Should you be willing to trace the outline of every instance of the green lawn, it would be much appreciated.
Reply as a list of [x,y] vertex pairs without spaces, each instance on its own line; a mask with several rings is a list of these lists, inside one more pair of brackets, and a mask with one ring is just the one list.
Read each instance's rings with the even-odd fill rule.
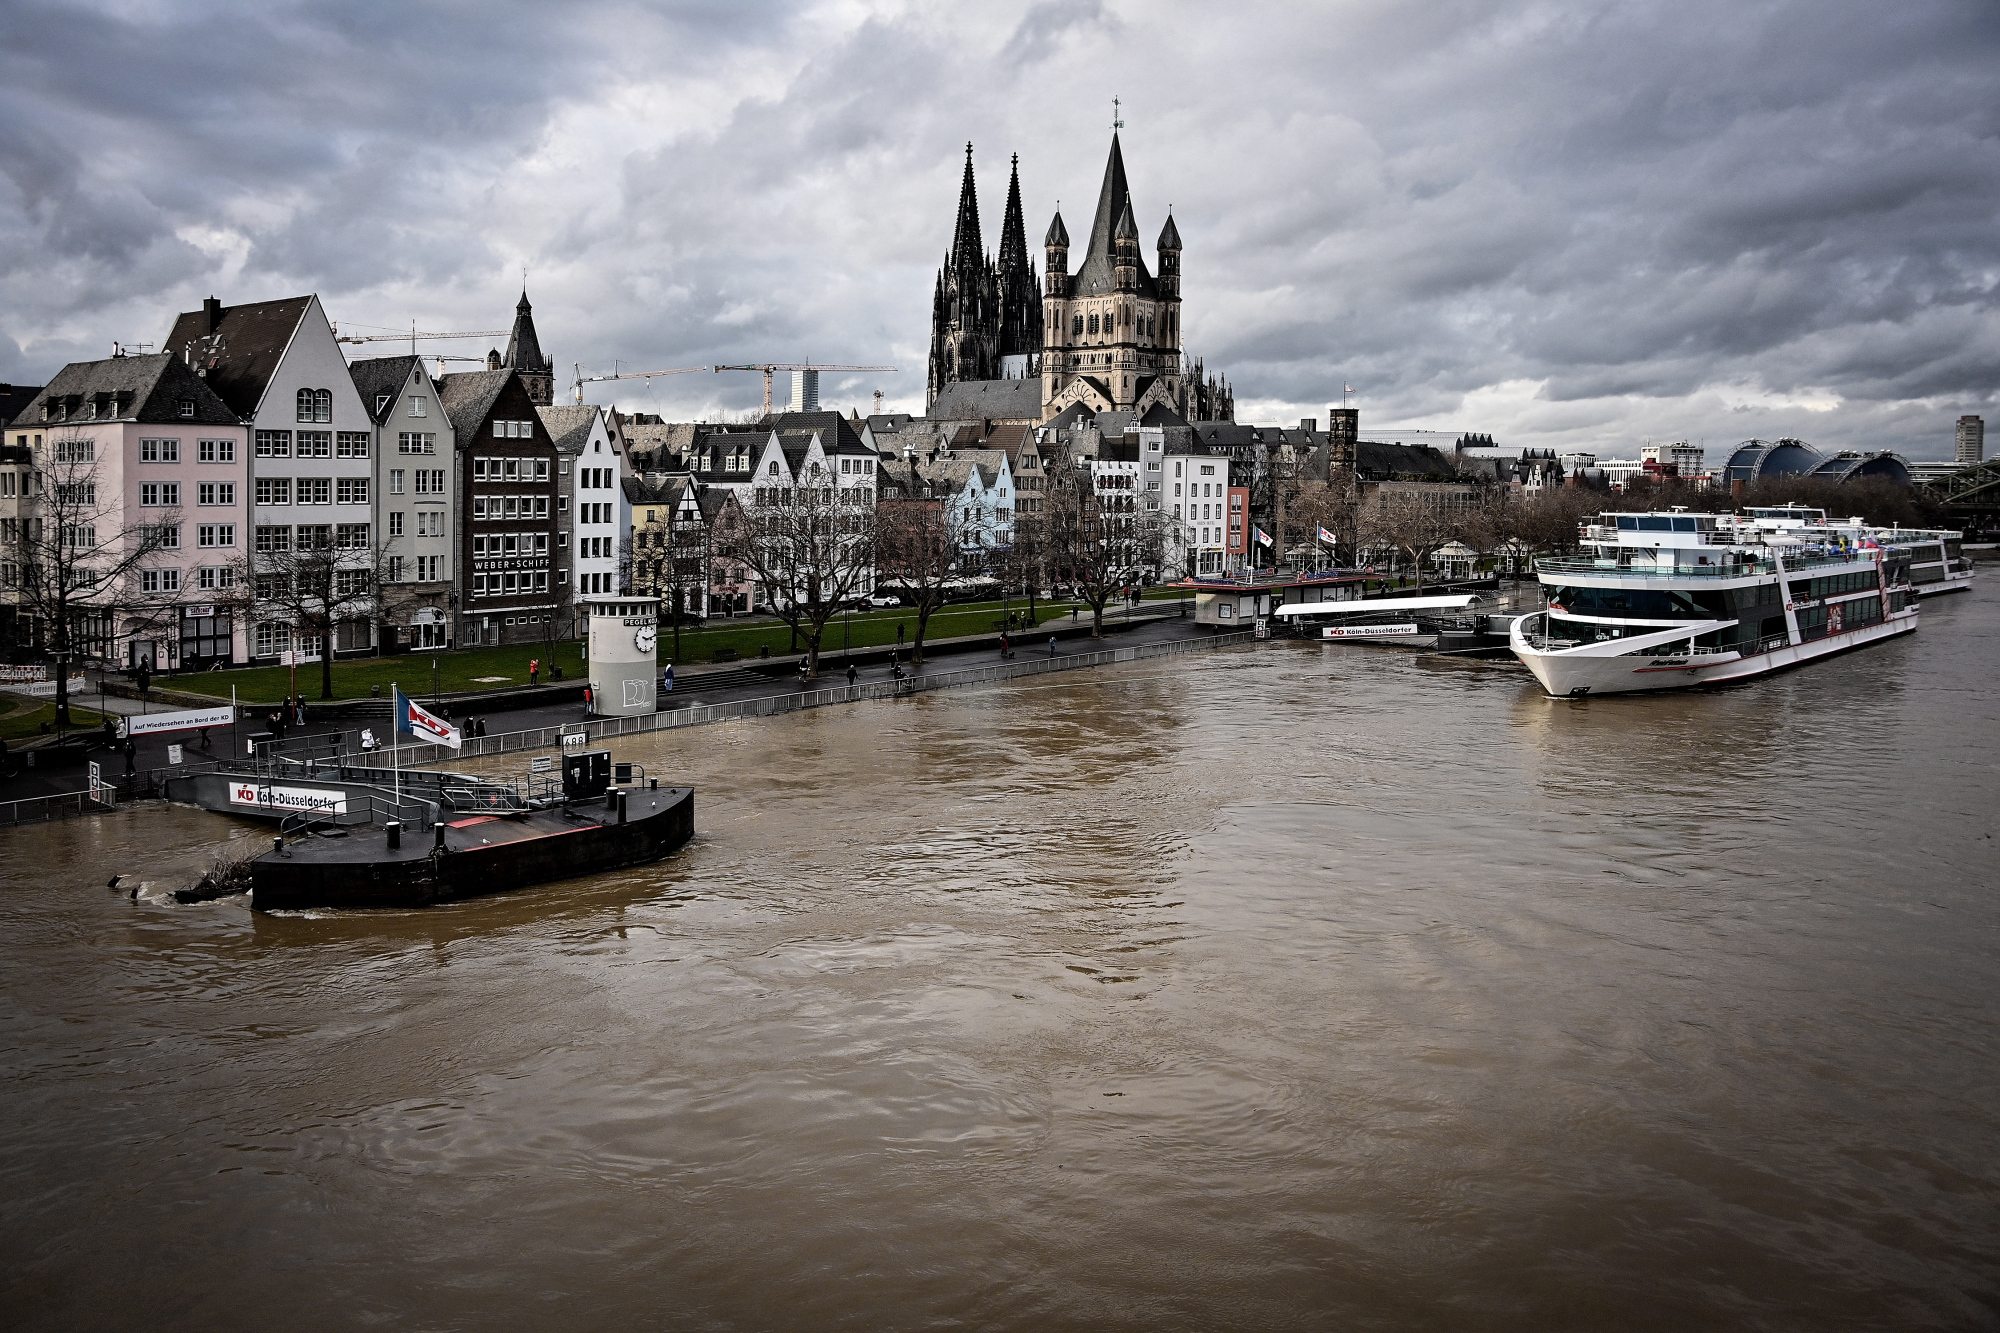
[[[56,705],[50,703],[0,718],[0,738],[10,742],[36,737],[42,734],[41,723],[48,722],[51,733],[55,731]],[[71,730],[95,730],[102,724],[101,714],[72,705],[70,710]]]
[[[447,694],[527,685],[529,660],[538,658],[542,665],[540,680],[547,683],[551,665],[560,665],[569,680],[579,679],[586,670],[580,644],[573,640],[547,645],[524,645],[336,661],[332,669],[336,699],[367,697],[375,685],[386,698],[393,682],[420,700],[433,690],[433,662],[439,690]],[[718,650],[733,649],[741,660],[755,659],[766,646],[773,656],[793,652],[791,631],[779,621],[760,619],[747,622],[718,621],[703,629],[682,628],[678,655],[670,626],[660,632],[659,661],[686,664],[713,662]],[[233,685],[242,702],[275,702],[291,691],[292,672],[280,666],[155,677],[162,687],[227,698]],[[848,613],[830,620],[821,644],[822,655],[836,655],[846,646],[864,648],[896,643],[899,624],[907,642],[917,626],[914,612],[905,609]],[[933,614],[927,628],[927,641],[993,631],[1000,627],[1003,602],[952,605]],[[320,697],[320,667],[317,663],[297,669],[297,688],[309,702]],[[1037,602],[1037,620],[1069,622],[1071,602]],[[1026,617],[1026,602],[1014,599],[1004,605],[1018,617]]]

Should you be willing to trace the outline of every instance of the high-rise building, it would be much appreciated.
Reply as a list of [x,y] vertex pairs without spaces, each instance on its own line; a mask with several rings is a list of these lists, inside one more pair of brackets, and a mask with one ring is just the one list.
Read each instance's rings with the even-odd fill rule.
[[791,412],[815,412],[820,411],[818,393],[819,371],[811,369],[794,371],[794,389]]
[[1961,466],[1983,462],[1984,423],[1982,417],[1975,415],[1962,415],[1957,421],[1955,461]]

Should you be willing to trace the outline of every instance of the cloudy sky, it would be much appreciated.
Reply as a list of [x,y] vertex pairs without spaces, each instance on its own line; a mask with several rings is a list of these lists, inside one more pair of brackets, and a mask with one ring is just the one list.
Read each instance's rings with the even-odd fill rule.
[[[1081,244],[1120,96],[1135,206],[1150,239],[1172,205],[1184,238],[1188,345],[1236,384],[1239,420],[1318,418],[1350,383],[1370,428],[1426,427],[1626,454],[1648,439],[1797,435],[1822,445],[1946,457],[1956,415],[2000,412],[2000,4],[1751,0],[1541,4],[1515,0],[1200,5],[1131,0],[1030,3],[376,3],[372,0],[5,0],[0,63],[0,381],[39,383],[68,361],[163,337],[175,313],[213,294],[230,304],[316,291],[343,332],[504,328],[526,268],[543,340],[564,373],[799,359],[899,365],[901,372],[824,379],[831,403],[922,410],[932,278],[949,238],[965,141],[975,142],[988,244],[997,244],[1008,154],[1019,152],[1031,242],[1059,200]],[[756,406],[755,375],[702,375],[595,387],[594,399],[683,419]]]

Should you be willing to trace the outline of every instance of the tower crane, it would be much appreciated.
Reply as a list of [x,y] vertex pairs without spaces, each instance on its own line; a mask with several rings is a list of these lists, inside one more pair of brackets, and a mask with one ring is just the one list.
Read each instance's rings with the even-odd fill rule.
[[778,371],[808,371],[896,372],[897,368],[893,366],[871,366],[800,363],[763,363],[739,365],[718,365],[708,368],[717,373],[725,371],[761,371],[763,375],[763,409],[766,416],[770,416],[772,409],[772,374]]
[[654,372],[631,372],[586,376],[582,375],[580,363],[575,365],[576,372],[573,384],[573,400],[581,404],[584,383],[632,379],[645,379],[711,370],[716,368],[705,366],[671,369]]
[[377,342],[428,340],[449,340],[508,336],[512,330],[453,332],[418,332],[414,331],[403,333],[336,336],[336,343],[361,344]]

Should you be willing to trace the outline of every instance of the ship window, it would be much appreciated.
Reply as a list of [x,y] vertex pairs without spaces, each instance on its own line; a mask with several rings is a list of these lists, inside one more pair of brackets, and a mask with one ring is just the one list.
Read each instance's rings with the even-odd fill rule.
[[1648,515],[1639,517],[1637,521],[1637,527],[1639,531],[1657,532],[1673,530],[1673,521],[1670,517]]
[[1633,516],[1619,516],[1616,521],[1618,529],[1624,531],[1633,531],[1638,529],[1638,519]]
[[1674,532],[1697,532],[1696,520],[1690,517],[1676,517],[1672,520]]

